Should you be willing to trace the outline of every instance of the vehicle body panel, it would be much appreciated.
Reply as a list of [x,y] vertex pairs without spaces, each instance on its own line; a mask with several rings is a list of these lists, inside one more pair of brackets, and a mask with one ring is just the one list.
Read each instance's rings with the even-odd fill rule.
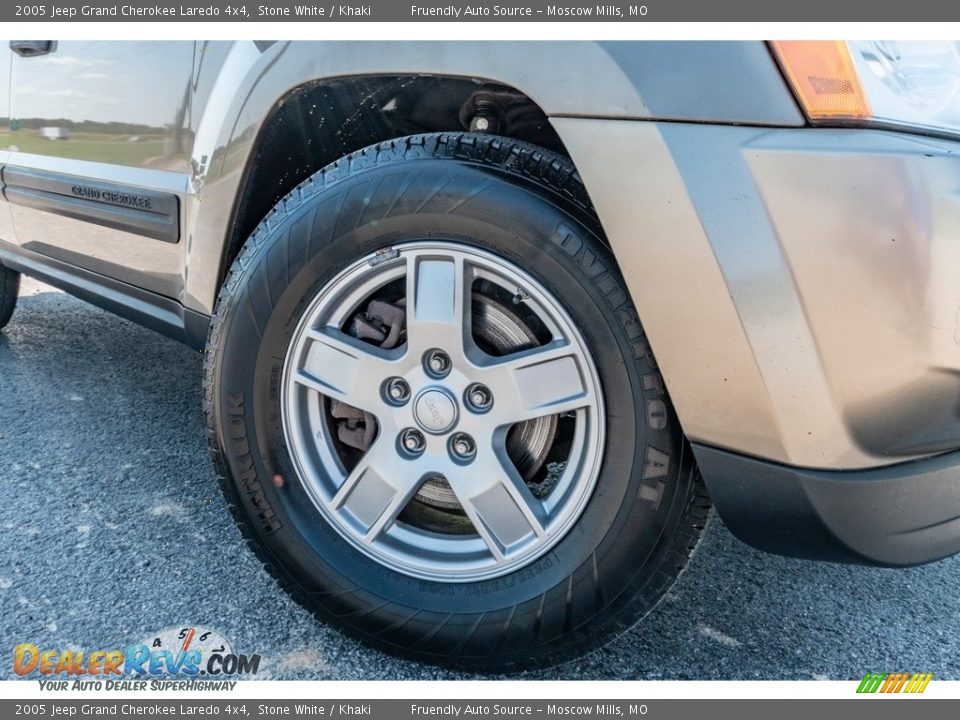
[[[225,60],[198,133],[193,160],[194,168],[205,168],[192,182],[204,188],[204,206],[195,208],[187,199],[187,236],[220,237],[229,224],[232,205],[260,131],[283,98],[297,88],[332,78],[375,75],[436,75],[498,82],[524,92],[549,116],[608,117],[650,119],[653,112],[700,122],[731,121],[771,125],[803,125],[803,120],[763,43],[637,43],[527,42],[483,43],[444,42],[312,43],[295,42],[269,44],[235,43]],[[191,245],[190,274],[182,299],[187,306],[202,312],[212,309],[222,264],[215,244],[207,241]],[[660,78],[642,71],[652,66],[669,67],[678,88],[699,88],[703,77],[721,66],[728,79],[750,77],[751,83],[739,83],[729,95],[712,94],[714,102],[698,105],[699,91],[668,95]],[[678,65],[680,54],[688,56]]]
[[[9,162],[8,140],[9,136],[10,116],[9,102],[10,94],[10,76],[12,63],[14,55],[0,44],[0,168]],[[12,242],[15,234],[12,223],[12,219],[9,206],[0,194],[0,239],[5,239]]]
[[[870,468],[960,448],[960,353],[957,309],[960,305],[960,143],[874,130],[766,129],[610,121],[589,131],[588,120],[558,120],[572,155],[591,192],[623,270],[687,435],[696,441],[797,466],[830,469]],[[651,173],[628,173],[626,167],[646,163]],[[589,142],[598,132],[611,139],[609,146]],[[609,166],[622,160],[621,173],[608,173]]]
[[[51,54],[22,58],[5,49],[12,59],[10,98],[11,130],[7,139],[8,166],[57,173],[126,187],[183,194],[187,187],[193,134],[190,127],[194,42],[115,42],[60,41]],[[14,241],[31,250],[169,297],[178,298],[183,286],[183,255],[180,247],[82,219],[51,213],[29,204],[11,203],[9,207],[16,231]],[[62,133],[44,133],[52,128],[66,131]]]
[[[12,117],[21,123],[0,152],[16,148],[3,162],[16,167],[44,169],[53,165],[62,172],[154,191],[175,187],[182,204],[182,243],[168,248],[124,232],[22,207],[12,209],[18,232],[0,225],[0,238],[180,301],[190,310],[211,314],[222,273],[223,247],[237,192],[258,133],[284,96],[304,86],[333,78],[382,74],[451,76],[498,82],[526,93],[550,115],[646,118],[657,117],[799,125],[803,120],[762,43],[625,43],[297,42],[212,42],[100,43],[64,41],[49,55],[23,58],[4,53],[13,64]],[[42,127],[57,127],[62,118],[85,131],[66,140],[41,139]],[[648,68],[671,67],[677,93]],[[736,92],[713,91],[740,78]],[[583,68],[590,68],[590,82],[584,82]],[[1,202],[0,219],[11,209]]]
[[[438,75],[501,83],[525,93],[544,110],[579,170],[623,271],[685,431],[693,441],[795,466],[830,469],[875,467],[960,448],[958,336],[958,170],[956,142],[870,130],[807,129],[764,43],[300,43],[170,43],[177,82],[166,85],[165,100],[148,122],[172,144],[155,158],[65,153],[72,139],[37,141],[43,153],[4,150],[3,165],[62,173],[177,195],[180,211],[179,242],[170,243],[0,201],[0,227],[12,206],[17,237],[4,237],[41,256],[53,257],[178,303],[197,318],[213,313],[237,200],[262,130],[290,94],[337,77]],[[22,87],[14,88],[12,113],[28,112],[54,123],[56,106]],[[14,59],[14,82],[36,81],[45,58]],[[82,49],[65,42],[51,58],[82,58]]]

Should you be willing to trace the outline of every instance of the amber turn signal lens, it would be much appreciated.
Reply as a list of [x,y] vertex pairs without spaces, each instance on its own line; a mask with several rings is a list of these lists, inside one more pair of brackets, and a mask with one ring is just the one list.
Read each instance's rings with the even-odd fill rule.
[[827,119],[863,120],[871,117],[871,110],[858,77],[846,43],[838,41],[773,41],[771,45],[785,75],[792,86],[808,118],[812,121]]

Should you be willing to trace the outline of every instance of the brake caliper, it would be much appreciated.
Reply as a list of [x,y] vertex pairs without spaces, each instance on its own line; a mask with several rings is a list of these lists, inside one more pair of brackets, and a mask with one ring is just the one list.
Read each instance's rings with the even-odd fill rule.
[[[393,304],[378,300],[370,300],[365,311],[358,313],[353,319],[349,328],[349,333],[358,339],[377,344],[383,349],[393,349],[402,343],[405,326],[405,314],[404,299]],[[331,415],[337,419],[337,436],[342,443],[365,452],[369,449],[375,439],[377,426],[375,417],[370,413],[333,399],[330,404]]]

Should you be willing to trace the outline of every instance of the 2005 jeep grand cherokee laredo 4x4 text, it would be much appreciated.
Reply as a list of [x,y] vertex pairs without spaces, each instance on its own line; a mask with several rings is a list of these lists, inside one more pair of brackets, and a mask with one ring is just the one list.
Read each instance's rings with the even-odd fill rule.
[[733,532],[756,547],[795,556],[896,566],[928,562],[960,551],[960,59],[953,43],[831,42],[557,43],[13,42],[1,63],[0,326],[9,320],[23,272],[206,351],[205,408],[211,453],[239,527],[271,572],[305,606],[364,641],[398,654],[462,667],[514,669],[566,659],[627,629],[661,599],[689,558],[713,505]]

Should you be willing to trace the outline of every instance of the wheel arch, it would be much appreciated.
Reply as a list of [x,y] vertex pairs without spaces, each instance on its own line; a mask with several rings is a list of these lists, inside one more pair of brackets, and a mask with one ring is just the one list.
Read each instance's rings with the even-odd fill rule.
[[362,148],[401,137],[427,132],[466,130],[476,113],[489,114],[500,134],[533,143],[570,157],[541,107],[526,94],[509,85],[462,76],[389,74],[345,76],[306,83],[291,90],[273,107],[258,133],[233,205],[218,275],[218,285],[249,235],[282,197],[317,171]]
[[[182,300],[187,307],[211,315],[225,270],[250,229],[267,213],[273,201],[312,172],[357,148],[410,133],[403,123],[387,117],[385,89],[409,81],[415,97],[424,98],[434,83],[446,86],[433,130],[463,130],[462,121],[450,111],[466,98],[466,89],[492,85],[525,96],[547,121],[557,149],[569,157],[585,183],[687,433],[694,439],[736,448],[747,442],[754,454],[781,458],[785,453],[767,393],[726,283],[670,151],[660,136],[660,118],[679,118],[701,122],[748,122],[766,125],[801,123],[787,111],[746,118],[718,100],[707,115],[691,117],[689,105],[671,105],[676,94],[664,96],[658,105],[653,69],[664,66],[682,50],[674,42],[611,47],[591,43],[235,43],[230,52],[199,126],[194,155],[194,194],[187,199],[186,281]],[[256,164],[274,148],[289,147],[291,139],[315,140],[296,125],[304,111],[338,108],[342,115],[351,99],[364,98],[364,92],[376,91],[357,134],[325,153],[280,157],[292,167],[291,175],[242,217],[237,210],[260,185],[258,178],[275,176]],[[692,74],[714,60],[725,78],[743,67],[767,76],[776,71],[763,44],[707,44],[697,46],[696,60],[683,66]],[[704,328],[696,353],[678,339],[678,328]],[[775,86],[784,91],[778,74],[760,87]],[[537,52],[538,63],[523,62]],[[728,63],[730,53],[743,58]],[[742,98],[742,90],[727,100]]]
[[[185,280],[180,300],[190,309],[210,315],[228,262],[250,220],[237,211],[256,179],[257,158],[279,119],[294,113],[284,107],[318,94],[340,106],[349,101],[352,88],[382,86],[392,78],[413,78],[412,91],[431,82],[497,86],[526,97],[554,126],[556,118],[573,117],[640,119],[680,119],[699,122],[746,122],[765,125],[793,124],[801,121],[763,42],[726,43],[478,42],[309,42],[235,41],[217,49],[206,45],[200,49],[200,66],[215,79],[194,100],[191,112],[197,119],[191,162],[192,170],[184,200]],[[663,67],[680,74],[672,86],[701,87],[703,74],[709,70],[711,93],[695,92],[696,102],[686,93],[664,92]],[[388,124],[368,136],[369,144],[400,136],[403,131]],[[463,124],[446,122],[415,128],[417,132],[464,130]],[[562,145],[526,133],[509,135],[562,151]],[[314,158],[310,166],[342,156],[357,147],[340,147],[338,152]],[[258,221],[257,212],[266,201],[246,213]],[[303,164],[293,169],[303,176],[308,170]],[[573,157],[579,171],[583,157]],[[718,92],[717,87],[732,88],[732,92]]]
[[[248,233],[265,216],[272,203],[312,173],[359,148],[417,132],[460,131],[466,129],[460,113],[473,94],[490,91],[514,97],[509,109],[512,117],[519,111],[520,128],[510,127],[505,134],[567,155],[548,117],[592,113],[644,116],[645,110],[637,89],[609,54],[596,43],[325,43],[295,42],[266,43],[235,42],[223,56],[210,92],[193,110],[199,115],[193,153],[191,185],[185,197],[185,282],[180,301],[195,311],[211,314],[225,271]],[[602,88],[575,75],[558,77],[553,69],[561,62],[592,67],[610,79]],[[333,142],[323,143],[325,128],[349,120],[351,126]],[[405,114],[391,103],[391,92],[412,105]],[[271,179],[270,193],[251,202],[265,178]],[[542,62],[533,67],[524,67],[533,44]]]

